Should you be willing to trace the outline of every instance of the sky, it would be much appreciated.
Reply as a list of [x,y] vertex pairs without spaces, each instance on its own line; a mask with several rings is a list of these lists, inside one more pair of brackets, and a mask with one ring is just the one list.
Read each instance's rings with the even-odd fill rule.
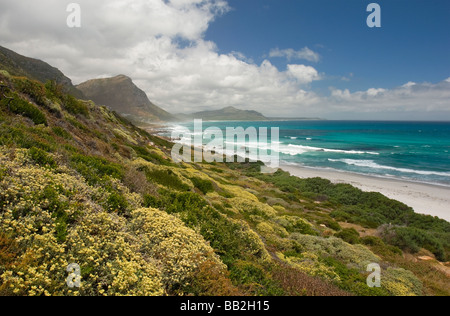
[[[232,106],[242,109],[255,110],[268,116],[289,117],[318,117],[330,119],[414,120],[450,120],[450,1],[444,0],[239,0],[77,0],[81,10],[81,28],[70,28],[66,25],[69,14],[66,10],[71,1],[53,0],[0,0],[0,44],[23,55],[41,59],[58,68],[77,84],[87,80],[124,74],[132,78],[154,103],[173,113],[189,113]],[[372,2],[379,4],[381,11],[381,28],[370,28],[367,24],[367,5]]]

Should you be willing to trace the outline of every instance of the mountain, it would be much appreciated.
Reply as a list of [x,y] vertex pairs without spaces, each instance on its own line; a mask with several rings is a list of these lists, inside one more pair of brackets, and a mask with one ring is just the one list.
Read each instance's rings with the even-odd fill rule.
[[174,116],[152,103],[148,98],[145,92],[140,89],[133,83],[132,79],[124,75],[120,75],[112,78],[97,79],[86,81],[76,87],[89,99],[100,105],[104,105],[119,113],[139,125],[153,123],[156,121],[172,121],[177,119]]
[[227,107],[220,110],[204,111],[191,114],[183,115],[179,115],[179,118],[186,119],[202,119],[206,121],[265,121],[269,120],[264,115],[256,111],[244,110],[237,109],[233,107]]
[[65,87],[67,92],[78,98],[82,98],[83,94],[73,86],[71,79],[67,77],[58,69],[40,60],[23,56],[15,52],[1,46],[0,47],[0,69],[6,70],[11,75],[27,77],[44,83],[50,80]]

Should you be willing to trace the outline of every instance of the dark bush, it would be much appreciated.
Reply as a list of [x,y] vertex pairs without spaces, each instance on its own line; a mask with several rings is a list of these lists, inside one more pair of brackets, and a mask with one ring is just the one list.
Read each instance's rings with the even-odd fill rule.
[[272,296],[282,296],[286,294],[279,284],[277,284],[269,274],[265,271],[264,267],[253,262],[240,260],[236,262],[230,270],[230,276],[233,281],[237,281],[245,288],[249,291],[257,295]]
[[57,127],[53,127],[52,129],[55,135],[56,135],[67,140],[73,139],[72,138],[71,134],[64,129],[58,126]]
[[56,233],[56,237],[59,242],[65,242],[67,234],[67,228],[69,224],[74,222],[75,218],[73,217],[69,217],[66,211],[68,207],[68,203],[60,200],[60,194],[63,193],[67,194],[64,189],[59,187],[57,188],[51,186],[47,186],[42,192],[39,197],[39,200],[48,202],[43,206],[43,210],[48,210],[52,215],[55,220],[56,228],[55,226]]
[[13,113],[27,117],[32,120],[34,124],[38,125],[43,124],[47,125],[47,120],[45,114],[38,109],[38,108],[27,101],[21,99],[15,94],[11,100],[6,98],[1,100],[1,105],[6,108],[7,108]]
[[155,153],[149,151],[146,147],[140,146],[131,146],[134,150],[136,152],[137,156],[144,159],[145,160],[159,165],[174,166],[174,164]]
[[63,103],[64,108],[70,113],[76,115],[80,114],[85,116],[86,117],[90,116],[89,115],[89,110],[85,103],[81,101],[70,95],[66,95],[64,98]]
[[46,91],[44,87],[41,83],[24,78],[14,79],[14,84],[16,89],[20,92],[24,94],[29,96],[35,103],[39,105],[44,106],[46,105],[45,98],[46,100]]
[[118,192],[112,192],[109,197],[107,201],[107,209],[112,212],[117,212],[122,215],[124,215],[127,210],[128,206],[128,203],[126,199],[123,195]]
[[353,228],[347,228],[335,234],[335,237],[341,238],[343,240],[348,243],[352,244],[356,244],[360,243],[360,236],[358,232]]
[[174,189],[180,191],[189,191],[190,187],[186,184],[182,182],[176,174],[171,170],[166,170],[152,169],[154,170],[144,169],[148,180],[162,185],[168,188]]
[[52,157],[42,150],[38,148],[34,147],[33,147],[29,149],[29,154],[33,161],[34,161],[38,164],[44,167],[56,168],[57,165],[55,161]]
[[194,177],[195,178],[191,178],[191,180],[196,188],[200,190],[203,194],[207,194],[208,192],[212,192],[214,191],[214,187],[212,182],[208,180],[205,180],[200,178]]
[[106,176],[122,180],[124,176],[124,169],[122,165],[111,162],[101,157],[87,156],[79,154],[74,154],[71,159],[72,166],[87,180],[89,184],[94,185],[98,184],[104,180]]
[[438,260],[442,261],[446,261],[447,257],[445,249],[442,240],[437,238],[427,231],[415,228],[405,227],[389,227],[383,230],[383,236],[384,241],[401,249],[409,252],[416,253],[422,248],[424,248],[428,250],[434,254]]

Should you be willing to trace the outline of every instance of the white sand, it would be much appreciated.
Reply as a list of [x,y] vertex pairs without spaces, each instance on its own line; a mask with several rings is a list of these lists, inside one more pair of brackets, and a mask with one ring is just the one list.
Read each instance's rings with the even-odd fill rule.
[[371,192],[378,192],[390,198],[400,201],[413,208],[417,213],[435,216],[446,220],[450,222],[450,188],[442,186],[424,184],[393,179],[381,178],[343,172],[320,169],[307,168],[294,166],[289,166],[283,165],[282,169],[291,173],[291,175],[304,178],[322,177],[320,178],[328,179],[334,183],[348,183],[364,191]]

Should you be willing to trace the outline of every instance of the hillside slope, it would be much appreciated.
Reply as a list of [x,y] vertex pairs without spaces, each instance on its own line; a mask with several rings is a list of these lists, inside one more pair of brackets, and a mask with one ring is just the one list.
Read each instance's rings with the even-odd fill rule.
[[54,81],[65,88],[67,92],[78,98],[82,98],[83,94],[73,86],[72,81],[59,70],[40,60],[23,56],[16,53],[6,48],[0,46],[0,69],[6,70],[12,75],[28,77],[39,81],[44,84],[48,81]]
[[[172,143],[141,130],[114,112],[88,101],[80,101],[66,94],[57,86],[12,76],[0,70],[0,295],[394,295],[449,295],[448,279],[436,260],[418,262],[417,255],[437,256],[442,262],[448,257],[450,224],[432,217],[417,215],[405,205],[376,194],[366,193],[347,185],[334,185],[322,179],[302,180],[280,171],[271,176],[258,173],[261,163],[231,164],[215,163],[175,164],[170,157]],[[379,263],[382,269],[382,288],[369,288],[366,284],[368,263]],[[74,263],[80,267],[82,287],[70,289],[66,284],[67,266]],[[369,227],[378,228],[381,234],[364,236]],[[356,229],[344,228],[345,221],[354,223]]]
[[171,121],[175,120],[174,116],[152,103],[148,98],[145,92],[138,88],[128,76],[120,75],[112,78],[98,79],[90,80],[79,85],[77,87],[88,99],[93,100],[96,104],[105,105],[125,116],[137,124],[143,124],[154,123],[160,121]]

